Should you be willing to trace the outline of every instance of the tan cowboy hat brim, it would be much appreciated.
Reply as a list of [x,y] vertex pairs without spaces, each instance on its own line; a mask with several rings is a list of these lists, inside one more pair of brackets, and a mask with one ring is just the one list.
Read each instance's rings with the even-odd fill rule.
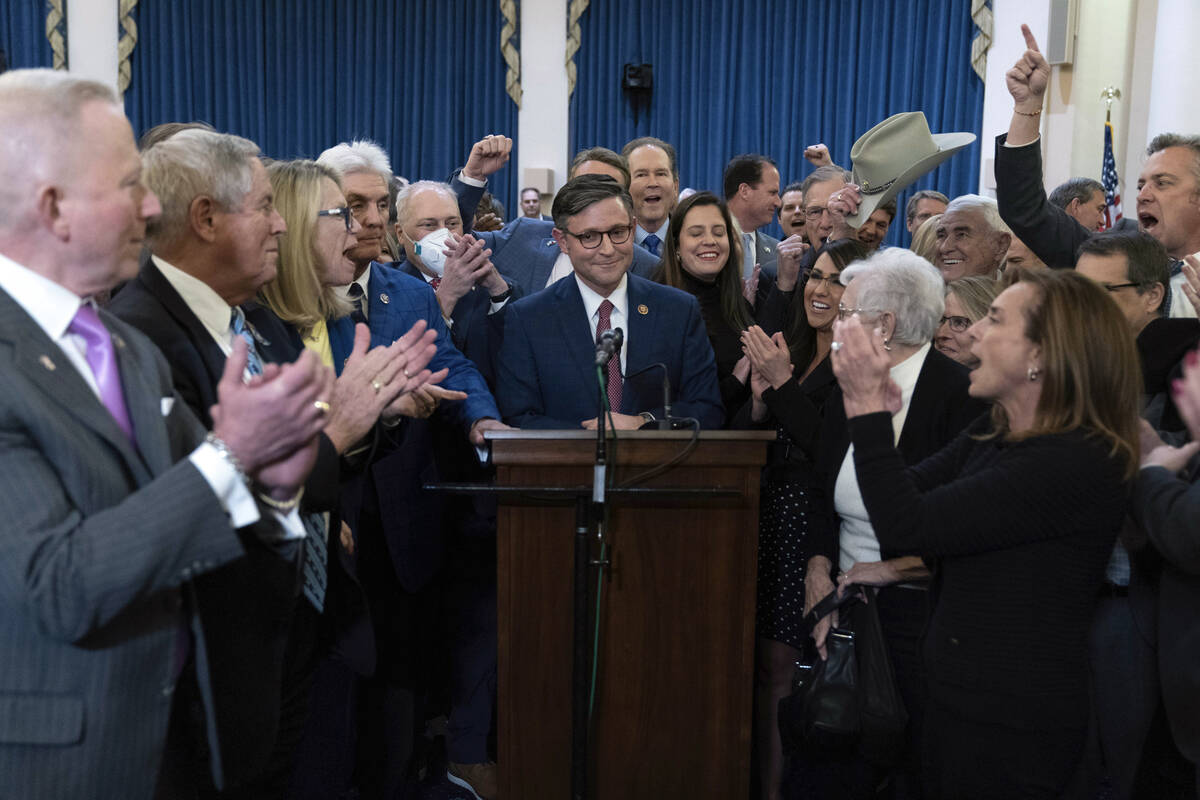
[[[863,192],[862,202],[856,214],[846,216],[846,222],[852,227],[860,227],[879,206],[896,197],[906,188],[931,171],[955,154],[975,141],[975,134],[967,132],[954,132],[941,134],[933,134],[932,138],[938,148],[937,152],[930,154],[904,170],[882,191],[874,193]],[[854,171],[853,183],[859,184],[858,173]]]

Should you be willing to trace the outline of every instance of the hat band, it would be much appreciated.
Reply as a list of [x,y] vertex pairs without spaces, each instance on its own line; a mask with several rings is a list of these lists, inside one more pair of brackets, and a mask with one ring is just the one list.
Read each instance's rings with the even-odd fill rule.
[[881,185],[869,187],[864,185],[860,185],[860,193],[867,195],[871,195],[884,192],[890,188],[896,181],[896,179],[892,179]]

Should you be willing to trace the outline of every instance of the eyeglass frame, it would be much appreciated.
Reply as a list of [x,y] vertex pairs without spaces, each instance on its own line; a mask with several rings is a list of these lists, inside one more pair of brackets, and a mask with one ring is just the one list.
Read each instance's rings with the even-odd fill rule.
[[[586,231],[580,234],[576,234],[568,229],[564,229],[564,233],[576,239],[583,248],[590,250],[599,249],[606,235],[613,246],[621,245],[628,241],[633,234],[634,226],[629,224],[624,226],[616,226],[604,231]],[[589,244],[584,240],[585,236],[596,236],[595,244]],[[613,236],[613,232],[622,230],[626,233],[618,239]]]
[[1126,282],[1128,283],[1116,284],[1111,284],[1101,283],[1101,285],[1106,291],[1111,292],[1126,288],[1140,288],[1145,285],[1144,283],[1134,282]]
[[[814,268],[807,269],[803,276],[806,282],[813,282],[815,286],[825,282],[827,289],[835,285],[842,286],[840,282],[841,272],[830,275],[820,273]],[[820,278],[813,278],[814,271],[822,275]]]
[[347,231],[351,231],[353,223],[353,213],[348,204],[344,206],[320,210],[316,213],[318,218],[325,217],[333,217],[340,216],[343,218],[345,225]]
[[[938,328],[945,324],[949,324],[950,330],[957,333],[962,333],[968,330],[974,323],[967,317],[959,315],[943,315],[939,321]],[[960,327],[956,327],[956,321],[961,320]]]
[[837,320],[844,321],[849,317],[857,313],[866,316],[881,316],[887,312],[864,308],[847,308],[839,302],[837,312]]
[[803,211],[805,219],[809,221],[815,221],[828,212],[828,206],[822,206],[820,207],[804,208]]

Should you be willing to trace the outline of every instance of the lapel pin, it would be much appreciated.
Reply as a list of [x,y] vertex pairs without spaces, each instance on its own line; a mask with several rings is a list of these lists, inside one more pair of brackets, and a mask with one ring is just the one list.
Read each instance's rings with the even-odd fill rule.
[[642,315],[648,314],[649,308],[644,304],[640,304],[638,307],[638,312]]
[[49,371],[53,371],[57,368],[55,364],[48,355],[41,355],[39,360],[43,367]]
[[120,335],[113,333],[115,334],[111,334],[111,338],[115,347],[120,348],[125,348],[126,344],[123,339]]
[[381,293],[380,298],[381,302],[385,304],[390,304],[390,297],[385,293]]

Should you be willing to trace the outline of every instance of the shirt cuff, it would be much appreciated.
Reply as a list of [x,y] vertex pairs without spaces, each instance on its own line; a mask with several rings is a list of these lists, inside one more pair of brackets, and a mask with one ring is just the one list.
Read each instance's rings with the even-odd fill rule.
[[275,541],[288,541],[304,539],[307,535],[306,529],[300,516],[298,507],[286,513],[279,511],[271,511],[273,515],[279,524],[281,529]]
[[487,183],[486,179],[481,181],[467,176],[461,170],[458,175],[458,179],[463,183],[469,186],[480,188],[486,186]]
[[490,301],[490,305],[488,315],[496,313],[502,309],[509,301],[512,297],[506,297],[505,299],[499,302]]
[[1002,144],[1003,147],[1011,149],[1018,149],[1028,147],[1039,142],[1040,140],[1040,134],[1029,142],[1021,145],[1012,145],[1006,140]]
[[234,528],[240,528],[257,522],[260,518],[258,506],[250,490],[227,459],[212,445],[206,442],[196,448],[188,457],[191,462],[210,486],[229,517]]

